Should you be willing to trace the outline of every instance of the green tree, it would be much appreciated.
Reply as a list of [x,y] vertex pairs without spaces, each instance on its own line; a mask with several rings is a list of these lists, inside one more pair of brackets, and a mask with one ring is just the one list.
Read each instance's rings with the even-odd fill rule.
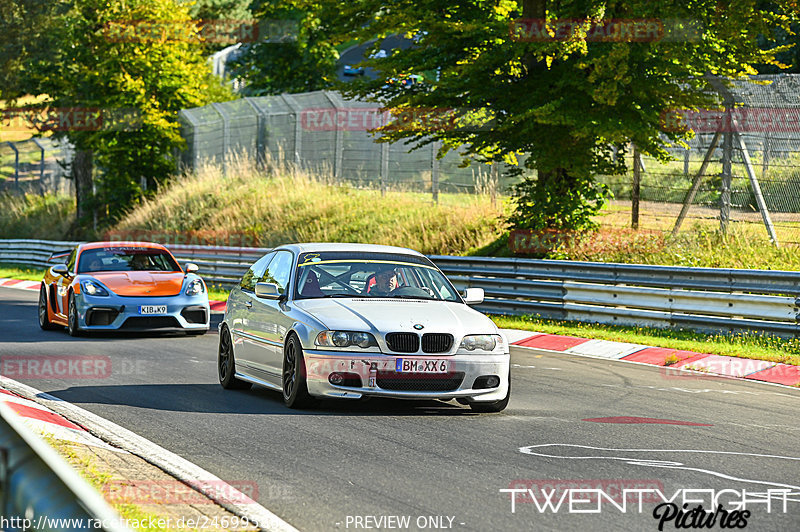
[[[108,2],[104,0],[71,0],[68,10],[49,18],[47,35],[43,35],[35,51],[25,57],[23,93],[48,95],[45,105],[52,109],[76,108],[101,114],[100,123],[85,124],[69,112],[64,133],[77,150],[72,166],[79,217],[84,219],[91,210],[99,209],[101,221],[111,221],[141,197],[145,190],[154,191],[176,170],[175,153],[183,144],[176,118],[177,110],[205,104],[214,99],[227,99],[231,96],[210,73],[210,68],[201,53],[201,47],[193,37],[197,30],[186,5],[170,0],[129,0],[125,2]],[[161,30],[169,27],[168,36]]]
[[[606,194],[593,177],[599,174],[619,174],[626,171],[624,156],[629,143],[634,142],[642,153],[667,161],[662,133],[673,142],[685,136],[681,131],[663,131],[661,120],[668,109],[715,106],[705,75],[733,77],[756,73],[750,65],[770,63],[772,52],[758,47],[757,36],[775,27],[785,27],[798,13],[792,1],[774,3],[770,10],[762,9],[758,0],[695,0],[676,2],[644,0],[579,0],[573,1],[521,0],[468,0],[450,3],[437,0],[399,0],[388,5],[381,0],[354,0],[346,4],[329,1],[327,17],[343,37],[362,40],[398,33],[416,36],[417,46],[395,51],[390,57],[366,61],[379,73],[377,80],[360,80],[344,87],[349,95],[377,99],[389,107],[425,109],[450,108],[458,111],[453,127],[397,127],[383,131],[383,140],[412,139],[419,145],[441,139],[445,151],[465,144],[468,153],[487,161],[514,161],[525,153],[524,167],[537,172],[535,177],[528,175],[516,190],[516,211],[510,220],[519,228],[592,229],[592,217],[602,205]],[[677,30],[649,43],[598,37],[579,30],[564,39],[511,37],[510,24],[519,18],[557,20],[571,19],[664,21],[664,28]],[[406,89],[385,81],[422,72],[439,72],[422,83]],[[692,26],[699,26],[699,34],[692,33]]]
[[[263,0],[253,8],[254,15],[265,28],[265,35],[257,42],[244,45],[242,54],[235,63],[235,75],[246,82],[244,93],[250,95],[264,95],[312,91],[328,88],[333,84],[338,56],[328,28],[323,22],[321,2],[309,0]],[[295,28],[290,39],[281,39],[270,28],[280,27]]]

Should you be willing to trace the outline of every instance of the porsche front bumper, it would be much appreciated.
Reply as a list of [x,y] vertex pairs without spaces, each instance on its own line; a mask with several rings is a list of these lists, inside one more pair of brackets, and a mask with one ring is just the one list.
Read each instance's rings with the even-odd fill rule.
[[[175,330],[198,331],[209,329],[210,309],[207,294],[188,296],[182,292],[174,296],[152,297],[127,297],[114,294],[101,297],[80,293],[75,299],[79,326],[82,330],[98,331],[125,330],[129,331],[154,330]],[[140,309],[144,306],[166,306],[166,314],[142,314]]]

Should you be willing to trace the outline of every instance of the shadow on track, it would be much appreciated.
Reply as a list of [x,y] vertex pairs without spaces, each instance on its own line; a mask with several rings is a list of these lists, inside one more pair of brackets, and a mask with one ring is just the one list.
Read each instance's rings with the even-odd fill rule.
[[427,400],[395,400],[380,398],[365,400],[323,400],[316,407],[302,410],[289,409],[283,403],[279,393],[259,387],[246,391],[226,391],[216,384],[138,384],[136,385],[76,386],[48,392],[49,394],[74,404],[93,404],[122,405],[138,408],[167,411],[201,413],[240,414],[339,416],[427,416],[434,415],[457,416],[476,416],[469,408],[456,404]]

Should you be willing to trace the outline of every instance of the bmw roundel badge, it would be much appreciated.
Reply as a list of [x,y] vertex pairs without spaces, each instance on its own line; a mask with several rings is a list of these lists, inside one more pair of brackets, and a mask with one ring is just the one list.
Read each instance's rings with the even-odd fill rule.
[[412,327],[417,330],[421,330],[425,327],[421,324],[416,324]]

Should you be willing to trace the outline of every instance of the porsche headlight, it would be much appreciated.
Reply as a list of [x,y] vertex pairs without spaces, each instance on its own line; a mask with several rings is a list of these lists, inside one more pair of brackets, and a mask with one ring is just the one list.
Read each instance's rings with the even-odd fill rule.
[[91,296],[108,296],[109,294],[107,290],[97,282],[89,280],[81,281],[81,287],[84,293]]
[[204,283],[199,279],[194,279],[189,283],[185,292],[186,296],[193,296],[201,294],[205,291]]
[[322,331],[316,336],[315,344],[319,346],[330,347],[347,347],[356,346],[364,349],[377,346],[377,342],[372,334],[364,332],[338,331]]
[[473,351],[477,350],[490,352],[494,350],[498,345],[502,345],[503,341],[499,335],[467,335],[462,340],[460,347],[460,349],[464,349],[468,351]]

